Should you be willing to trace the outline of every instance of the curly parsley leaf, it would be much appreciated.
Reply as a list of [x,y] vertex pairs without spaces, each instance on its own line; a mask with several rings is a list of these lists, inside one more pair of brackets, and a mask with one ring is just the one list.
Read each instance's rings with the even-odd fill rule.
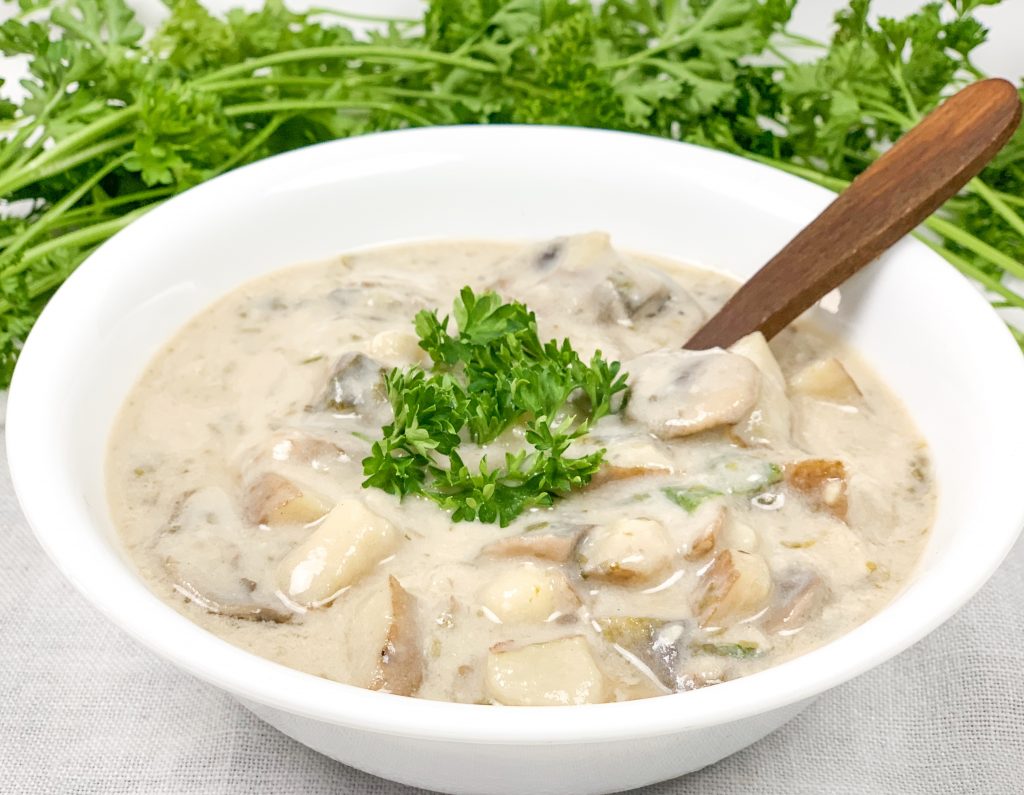
[[[384,384],[394,417],[363,462],[365,486],[379,488],[395,496],[424,495],[452,513],[453,520],[508,523],[526,509],[551,505],[554,500],[586,485],[602,464],[604,450],[577,457],[567,455],[574,440],[586,434],[596,421],[621,408],[628,384],[618,362],[606,362],[598,351],[586,364],[567,340],[540,342],[535,315],[519,302],[504,303],[495,292],[476,294],[466,286],[455,300],[452,314],[458,331],[451,335],[449,317],[439,318],[436,312],[421,311],[413,321],[423,349],[433,358],[433,368],[428,372],[419,367],[390,370]],[[464,461],[465,442],[486,446],[515,426],[519,426],[528,448],[506,454],[501,465],[493,465],[485,454],[474,467]]]

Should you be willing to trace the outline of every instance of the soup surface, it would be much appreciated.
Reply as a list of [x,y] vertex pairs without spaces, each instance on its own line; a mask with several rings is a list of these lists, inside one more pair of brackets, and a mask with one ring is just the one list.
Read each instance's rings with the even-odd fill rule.
[[[127,552],[153,591],[192,620],[233,644],[289,666],[329,679],[421,698],[496,704],[565,704],[633,699],[708,686],[777,664],[840,636],[876,613],[902,588],[925,544],[935,500],[927,449],[899,402],[849,348],[811,325],[799,322],[768,345],[759,334],[743,339],[729,351],[685,352],[678,348],[732,293],[736,284],[718,274],[613,250],[606,236],[595,232],[528,246],[489,242],[443,242],[387,247],[284,270],[243,286],[196,317],[157,355],[132,391],[114,429],[108,460],[109,500]],[[382,386],[385,371],[432,363],[419,345],[412,319],[423,308],[446,314],[463,284],[523,302],[536,313],[541,340],[569,338],[584,360],[598,350],[628,373],[629,397],[572,444],[568,456],[607,451],[590,484],[508,523],[458,522],[431,500],[364,487],[363,460],[393,415]],[[520,428],[512,428],[484,447],[461,445],[467,464],[530,448]]]

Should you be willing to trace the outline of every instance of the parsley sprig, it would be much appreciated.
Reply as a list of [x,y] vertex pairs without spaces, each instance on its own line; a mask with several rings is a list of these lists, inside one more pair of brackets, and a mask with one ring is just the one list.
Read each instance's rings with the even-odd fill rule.
[[[21,85],[0,85],[0,387],[6,386],[25,337],[52,292],[105,239],[168,198],[235,167],[308,144],[376,131],[413,126],[498,123],[563,124],[635,131],[729,151],[840,190],[945,97],[983,74],[971,59],[988,34],[974,13],[998,0],[929,1],[903,19],[875,18],[868,0],[853,0],[837,15],[831,42],[812,42],[788,30],[796,0],[429,0],[420,19],[377,19],[369,31],[349,13],[316,8],[296,13],[279,0],[264,0],[258,9],[213,14],[198,0],[167,0],[168,16],[149,37],[124,0],[17,0],[18,12],[0,25],[0,54],[28,62]],[[1024,127],[983,174],[923,225],[919,238],[984,288],[995,307],[1024,310]],[[1023,347],[1024,331],[1011,327]]]
[[[416,495],[427,497],[451,512],[454,521],[499,522],[503,527],[528,508],[551,505],[553,500],[587,484],[603,461],[604,449],[577,457],[567,456],[572,442],[587,433],[599,419],[622,408],[628,381],[618,362],[607,362],[598,351],[585,363],[567,340],[540,342],[535,314],[519,302],[504,303],[495,292],[475,293],[465,286],[455,301],[452,314],[458,333],[449,333],[451,317],[424,310],[414,319],[421,346],[434,362],[429,372],[418,366],[389,371],[384,382],[395,420],[382,429],[382,438],[373,444],[371,455],[364,460],[365,487],[375,487],[397,496]],[[528,448],[505,454],[503,463],[495,466],[485,453],[477,466],[469,466],[460,451],[466,443],[486,446],[514,427],[521,427]]]

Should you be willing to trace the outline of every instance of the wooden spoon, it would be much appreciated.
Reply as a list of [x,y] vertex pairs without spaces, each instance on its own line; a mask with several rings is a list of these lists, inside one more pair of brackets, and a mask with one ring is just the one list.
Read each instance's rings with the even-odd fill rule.
[[683,347],[696,350],[728,346],[749,333],[760,330],[768,339],[920,224],[983,169],[1014,133],[1021,119],[1021,104],[1016,87],[1002,79],[985,79],[963,89],[934,110],[853,181],[847,189],[735,293],[725,305]]

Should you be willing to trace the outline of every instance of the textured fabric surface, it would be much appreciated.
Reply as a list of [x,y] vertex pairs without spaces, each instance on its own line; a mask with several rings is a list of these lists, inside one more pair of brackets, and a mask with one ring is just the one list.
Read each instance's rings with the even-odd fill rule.
[[[415,791],[342,766],[277,733],[228,696],[180,672],[128,638],[79,597],[52,566],[31,535],[14,499],[5,460],[0,459],[0,792],[22,795],[117,793],[231,795],[235,793],[405,795]],[[646,795],[693,793],[755,793],[767,795],[890,793],[1024,793],[1024,544],[1018,544],[995,577],[973,601],[946,625],[897,659],[827,694],[787,726],[757,744],[701,772],[646,789]]]

